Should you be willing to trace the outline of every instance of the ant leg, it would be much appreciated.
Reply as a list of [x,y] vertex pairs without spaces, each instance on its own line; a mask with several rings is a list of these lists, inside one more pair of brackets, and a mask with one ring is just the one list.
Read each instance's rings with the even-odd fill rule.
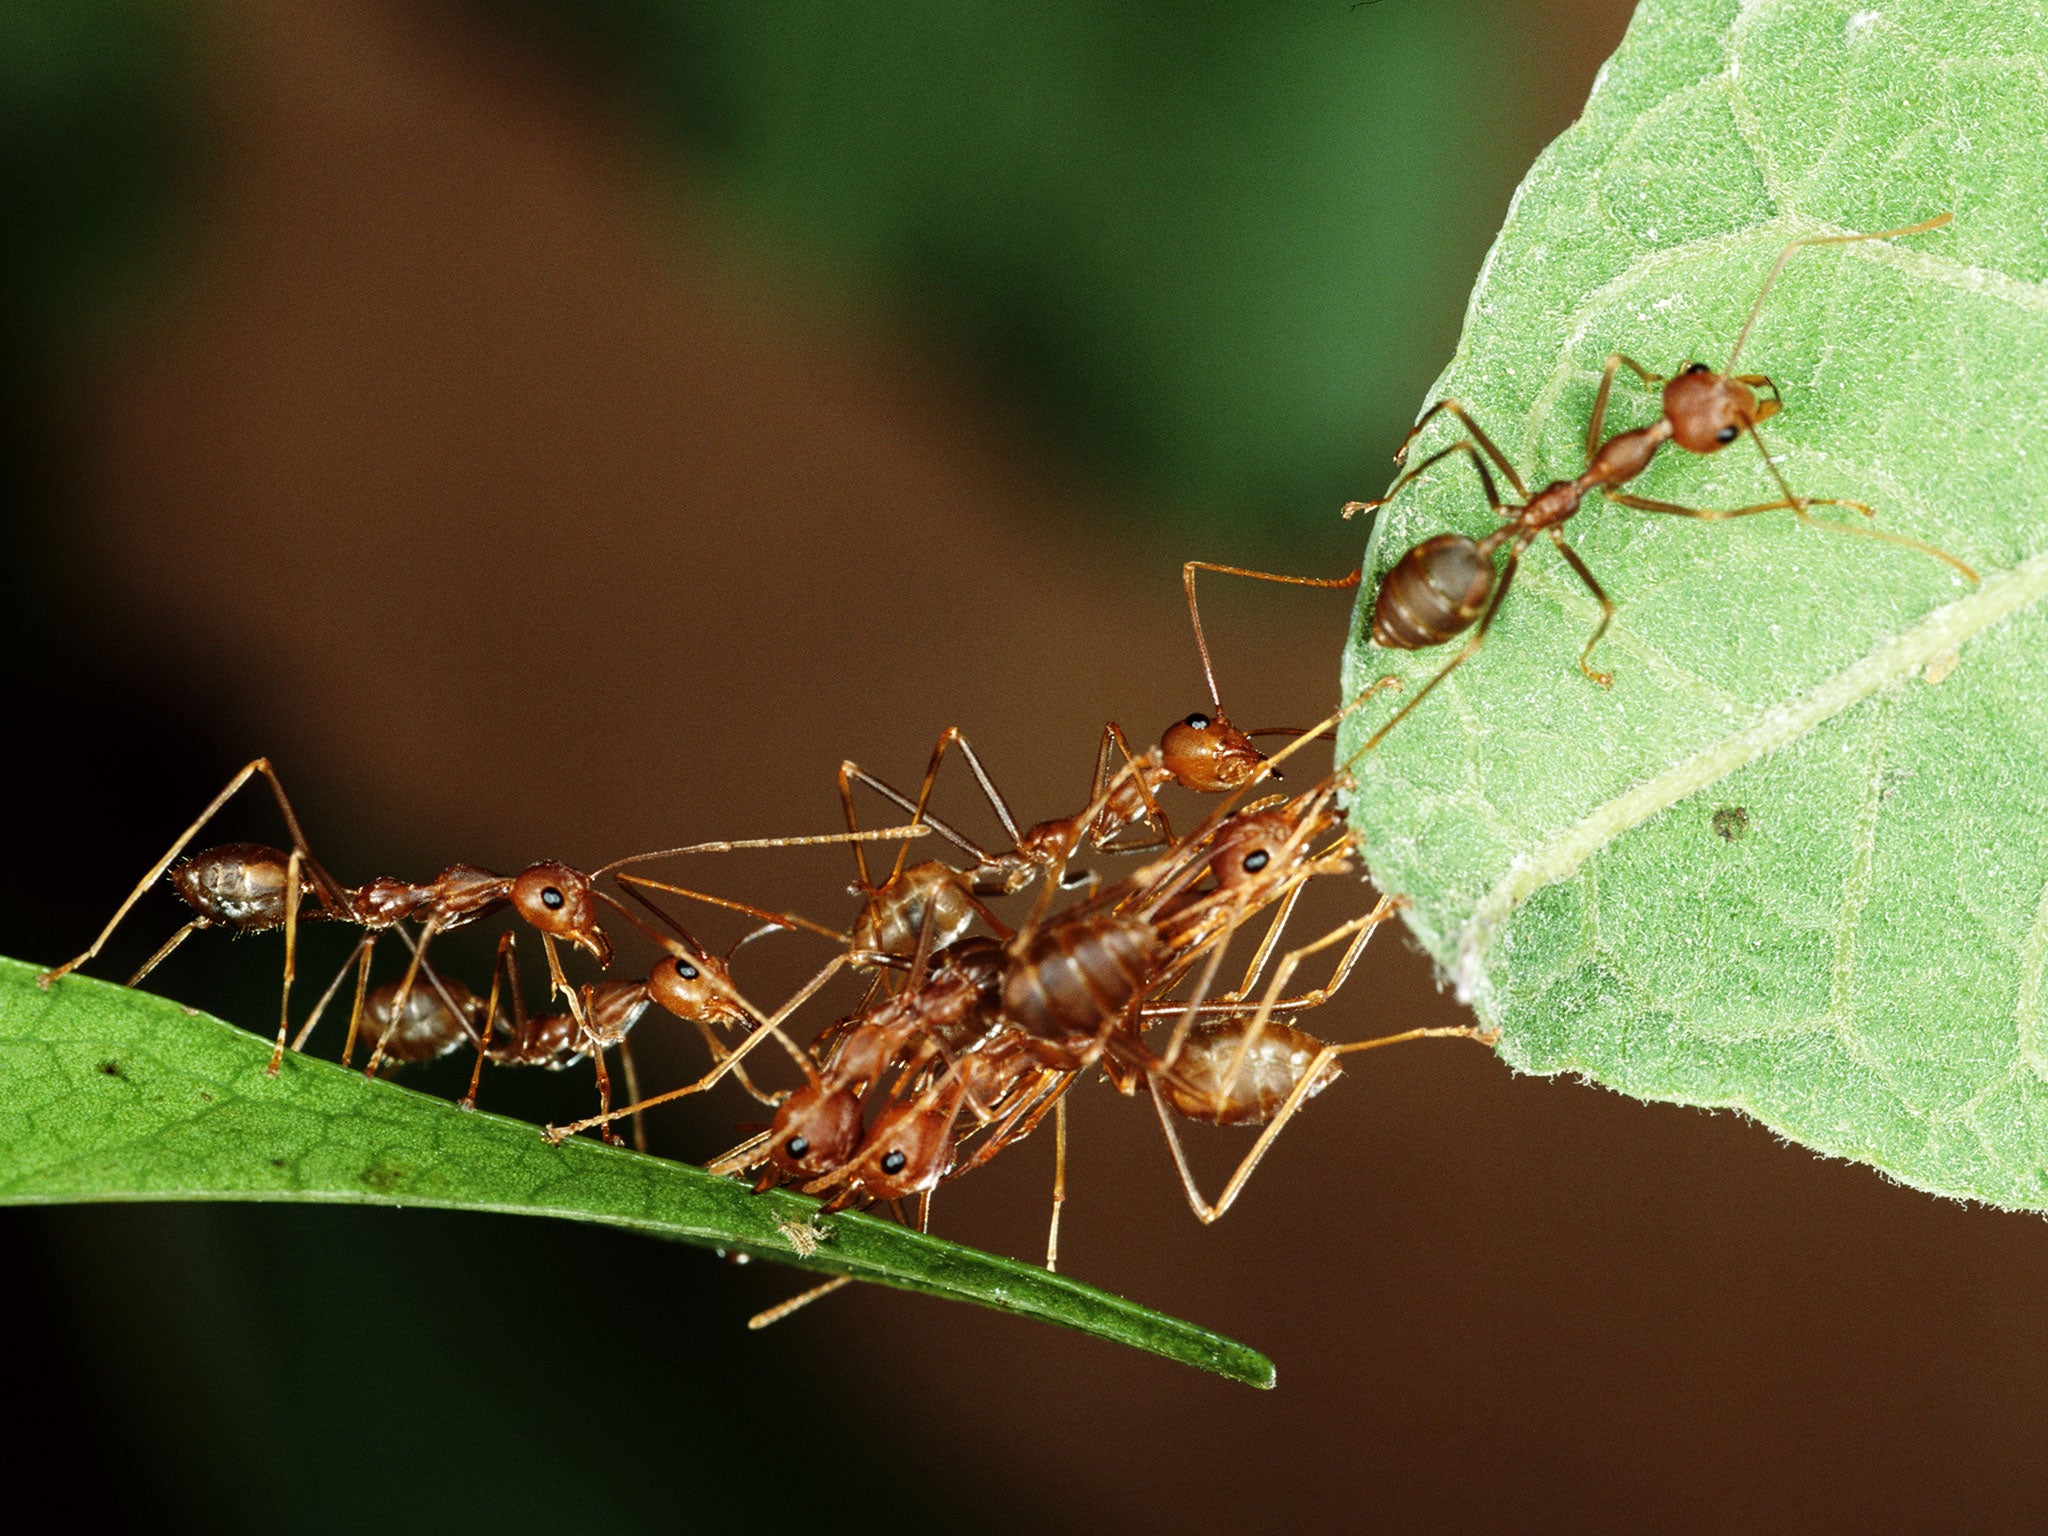
[[1229,1210],[1270,1147],[1338,1058],[1349,1053],[1426,1038],[1471,1038],[1486,1044],[1496,1037],[1474,1026],[1448,1026],[1415,1029],[1388,1036],[1341,1046],[1324,1046],[1241,1162],[1213,1206],[1203,1200],[1194,1181],[1169,1114],[1155,1084],[1153,1091],[1154,1102],[1194,1212],[1204,1224],[1213,1223]]
[[[1158,771],[1157,763],[1133,753],[1117,721],[1106,722],[1098,747],[1096,766],[1089,793],[1089,805],[1102,801],[1105,810],[1088,821],[1086,834],[1092,846],[1104,853],[1132,853],[1170,845],[1175,841],[1166,813],[1159,803],[1147,775],[1147,765]],[[1155,830],[1142,841],[1115,842],[1131,823],[1116,823],[1108,813],[1108,803],[1115,785],[1127,777],[1142,805],[1141,819],[1150,822]],[[1123,767],[1111,770],[1112,750],[1123,759]]]
[[1223,712],[1199,612],[1196,594],[1196,571],[1203,570],[1281,584],[1339,590],[1355,588],[1361,580],[1362,568],[1338,578],[1315,578],[1264,572],[1235,566],[1204,561],[1187,561],[1183,568],[1183,580],[1192,626],[1206,681],[1219,714]]
[[1306,883],[1295,883],[1279,905],[1274,919],[1260,943],[1240,985],[1220,1001],[1236,1001],[1244,997],[1256,983],[1269,960],[1306,887]]
[[267,1075],[274,1078],[279,1075],[289,1032],[289,1000],[295,975],[300,891],[301,852],[295,847],[288,858],[284,929],[285,943],[279,1026],[272,1056],[265,1070]]
[[292,1051],[303,1051],[307,1041],[352,967],[356,967],[366,954],[374,938],[366,933],[358,942],[354,949],[317,1000],[307,1019],[291,1042]]
[[[1885,531],[1825,521],[1811,517],[1806,509],[1816,506],[1840,506],[1850,508],[1868,517],[1876,515],[1868,504],[1845,498],[1800,496],[1787,489],[1778,500],[1729,509],[1700,509],[1614,491],[1605,493],[1615,504],[1637,510],[1715,522],[1778,510],[1789,510],[1807,526],[1847,536],[1864,537],[1911,549],[1947,564],[1974,584],[1979,580],[1976,570],[1936,546]],[[1782,476],[1766,455],[1766,461],[1782,489],[1786,486]]]
[[1369,738],[1352,760],[1372,750],[1441,683],[1480,648],[1511,585],[1522,552],[1531,536],[1525,533],[1516,539],[1503,566],[1493,597],[1470,638],[1454,657]]
[[[618,1046],[625,1090],[629,1102],[637,1102],[641,1096],[639,1078],[629,1039],[621,1039]],[[631,1141],[635,1150],[644,1154],[648,1151],[648,1142],[642,1115],[636,1111],[631,1117]]]
[[604,1143],[613,1146],[624,1146],[624,1141],[612,1127],[610,1079],[604,1057],[605,1047],[593,1040],[591,1053],[599,1096],[600,1113],[597,1120]]
[[496,1030],[503,988],[508,984],[516,1001],[518,991],[514,933],[508,929],[500,935],[493,964],[490,988],[477,1042],[476,1058],[468,1091],[459,1103],[460,1109],[475,1110],[482,1072],[491,1039]]
[[203,916],[198,916],[181,926],[124,984],[131,988],[137,987],[155,968],[181,945],[193,932],[214,926],[211,920]]
[[[1347,518],[1358,512],[1373,512],[1391,502],[1407,485],[1443,459],[1455,453],[1463,453],[1469,458],[1480,478],[1483,491],[1490,508],[1499,516],[1508,516],[1507,510],[1490,472],[1470,438],[1462,439],[1430,455],[1403,474],[1385,496],[1370,500],[1347,503],[1342,513]],[[1527,492],[1520,489],[1519,476],[1513,481],[1520,495],[1527,501]]]
[[1055,1173],[1045,1266],[1049,1272],[1057,1272],[1059,1236],[1063,1207],[1067,1197],[1066,1174],[1067,1152],[1067,1120],[1064,1094],[1055,1101]]
[[762,1131],[707,1164],[707,1171],[719,1176],[742,1171],[755,1163],[757,1156],[768,1142],[768,1132]]
[[[758,1102],[772,1107],[780,1104],[780,1096],[764,1092],[756,1086],[748,1075],[742,1063],[735,1061],[730,1072],[739,1082],[743,1090]],[[726,1047],[706,1020],[699,1018],[693,1020],[708,1048],[714,1063],[726,1055]],[[638,1101],[638,1088],[629,1084],[629,1091]],[[635,1124],[640,1123],[636,1113]]]
[[[62,965],[38,974],[38,985],[45,988],[95,958],[140,898],[160,879],[191,842],[249,780],[260,773],[266,778],[284,815],[296,849],[306,855],[306,864],[323,883],[323,903],[340,894],[338,888],[306,851],[302,831],[268,760],[260,757],[243,766],[181,834],[124,899],[102,931],[85,951]],[[163,951],[151,964],[162,958]]]
[[1209,944],[1210,954],[1193,994],[1184,1008],[1159,1059],[1164,1069],[1171,1072],[1178,1061],[1186,1040],[1201,1010],[1237,926],[1232,920]]
[[366,934],[361,946],[357,978],[350,1018],[340,1064],[345,1068],[351,1066],[353,1050],[359,1034],[367,993],[367,981],[370,969],[371,955],[378,934],[371,932]]
[[[379,1036],[365,1071],[365,1077],[374,1078],[385,1057],[385,1046],[400,1024],[419,975],[427,949],[440,929],[442,919],[437,915],[427,921],[413,950],[407,969],[392,1005],[390,1016]],[[352,1019],[351,1042],[354,1036],[356,1021]]]
[[[863,785],[917,818],[919,824],[929,828],[978,863],[988,863],[991,856],[975,842],[949,825],[921,811],[917,801],[848,760],[842,763],[840,770],[842,786],[849,780]],[[999,815],[1008,820],[1008,806],[992,796],[991,803],[999,806]]]
[[1615,607],[1581,558],[1556,528],[1552,528],[1549,535],[1558,550],[1600,604],[1601,618],[1582,651],[1579,664],[1584,675],[1603,688],[1611,686],[1613,679],[1612,674],[1591,669],[1588,663],[1592,651],[1604,634],[1615,612]]
[[559,1143],[564,1137],[607,1123],[611,1120],[709,1089],[735,1068],[736,1064],[763,1040],[773,1035],[815,1077],[815,1069],[809,1067],[809,1057],[782,1031],[781,1024],[813,996],[846,962],[846,956],[835,956],[771,1017],[759,1020],[753,1033],[725,1054],[709,1073],[692,1083],[564,1127],[548,1126],[544,1133],[550,1142]]
[[1404,439],[1395,456],[1396,464],[1405,463],[1410,445],[1436,415],[1446,413],[1452,415],[1500,469],[1518,495],[1527,500],[1529,494],[1511,463],[1457,400],[1447,398],[1437,402],[1420,417]]
[[1653,374],[1625,354],[1613,353],[1606,360],[1587,429],[1586,456],[1589,463],[1596,457],[1605,437],[1604,426],[1614,378],[1618,369],[1625,366],[1638,376],[1645,386],[1654,388],[1666,382],[1663,378]]
[[813,1302],[854,1283],[853,1276],[840,1276],[812,1288],[784,1302],[764,1310],[749,1319],[747,1324],[748,1330],[759,1330],[773,1325]]

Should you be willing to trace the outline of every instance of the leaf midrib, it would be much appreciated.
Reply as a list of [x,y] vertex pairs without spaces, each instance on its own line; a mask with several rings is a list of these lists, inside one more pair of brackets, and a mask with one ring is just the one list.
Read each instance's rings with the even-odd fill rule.
[[2048,551],[1988,577],[1976,591],[1939,609],[1908,629],[1885,639],[1856,661],[1826,678],[1800,696],[1770,709],[1749,725],[1706,746],[1675,765],[1613,797],[1529,853],[1518,855],[1454,936],[1452,972],[1460,999],[1491,1018],[1492,994],[1484,963],[1494,936],[1513,911],[1538,890],[1574,875],[1594,854],[1650,817],[1819,727],[1884,688],[1903,681],[1998,624],[2048,597]]

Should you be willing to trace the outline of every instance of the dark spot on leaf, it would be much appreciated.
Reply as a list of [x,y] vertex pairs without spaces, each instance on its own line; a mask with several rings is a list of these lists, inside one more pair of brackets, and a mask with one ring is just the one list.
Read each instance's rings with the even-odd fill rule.
[[215,1101],[213,1097],[209,1092],[200,1091],[199,1096],[202,1102],[210,1104]]
[[287,1160],[282,1158],[274,1158],[269,1161],[273,1168],[283,1169],[288,1166]]
[[1725,806],[1716,810],[1711,817],[1711,825],[1713,832],[1724,840],[1730,842],[1738,841],[1747,836],[1752,826],[1750,815],[1745,807],[1735,806]]
[[124,1073],[118,1061],[110,1059],[101,1063],[98,1069],[104,1075],[117,1078],[123,1077]]
[[363,1172],[360,1177],[364,1184],[381,1191],[390,1190],[402,1182],[406,1176],[405,1170],[380,1158]]

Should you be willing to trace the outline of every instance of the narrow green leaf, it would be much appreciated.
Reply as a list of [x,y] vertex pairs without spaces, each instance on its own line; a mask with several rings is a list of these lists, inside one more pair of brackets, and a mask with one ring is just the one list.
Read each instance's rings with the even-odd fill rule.
[[[1802,527],[1783,512],[1714,525],[1593,503],[1566,530],[1621,608],[1602,653],[1615,685],[1597,689],[1574,666],[1598,612],[1548,544],[1533,548],[1485,648],[1371,758],[1352,811],[1382,883],[1411,897],[1410,921],[1521,1069],[1579,1072],[1640,1097],[1742,1109],[1805,1145],[1870,1163],[1916,1186],[2011,1206],[2048,1207],[2048,1056],[2040,992],[2048,934],[2048,438],[2048,12],[2039,4],[1909,0],[1646,0],[1582,119],[1534,167],[1489,260],[1441,392],[1464,400],[1533,484],[1577,473],[1600,364],[1615,349],[1666,372],[1692,357],[1721,365],[1767,268],[1788,238],[1899,226],[1952,210],[1950,228],[1893,242],[1803,250],[1784,271],[1741,360],[1782,387],[1786,410],[1764,429],[1795,488],[1873,503],[1877,527],[1942,546],[1986,573],[1977,589],[1915,552]],[[1384,513],[1367,560],[1372,577],[1422,535],[1491,526],[1468,466],[1448,460]],[[1750,445],[1705,459],[1668,448],[1634,490],[1691,506],[1734,507],[1776,494]],[[1371,581],[1346,660],[1349,687],[1398,671],[1413,689],[1448,653],[1391,653],[1368,641]],[[1609,430],[1654,419],[1654,401],[1623,375]]]
[[[133,1200],[212,1200],[338,1202],[490,1211],[591,1221],[956,1300],[1066,1326],[1263,1388],[1274,1384],[1272,1362],[1243,1345],[1035,1266],[962,1248],[859,1213],[819,1216],[817,1201],[785,1192],[762,1195],[699,1169],[578,1139],[551,1147],[534,1125],[481,1114],[307,1057],[289,1056],[278,1079],[265,1076],[269,1042],[162,998],[75,976],[44,992],[30,966],[0,959],[0,1204]],[[814,1252],[798,1254],[791,1233],[807,1245],[822,1233]]]

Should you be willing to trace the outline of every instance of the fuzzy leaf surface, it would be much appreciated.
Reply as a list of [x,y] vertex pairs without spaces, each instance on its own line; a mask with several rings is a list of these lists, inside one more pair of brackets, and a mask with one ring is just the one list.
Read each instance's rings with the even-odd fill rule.
[[[1364,763],[1352,813],[1381,883],[1410,897],[1412,926],[1523,1071],[1578,1073],[1642,1098],[1741,1109],[1804,1145],[1871,1164],[1915,1186],[2007,1206],[2048,1208],[2048,1050],[2040,998],[2048,935],[2048,439],[2048,11],[2032,0],[1646,0],[1579,122],[1546,151],[1521,189],[1471,302],[1462,343],[1437,392],[1464,401],[1533,486],[1578,473],[1601,363],[1618,350],[1665,374],[1695,357],[1721,367],[1771,261],[1796,236],[1898,227],[1952,210],[1948,228],[1895,241],[1802,250],[1784,269],[1741,359],[1782,388],[1786,408],[1763,432],[1798,491],[1871,502],[1877,528],[1941,546],[1984,573],[1978,588],[1914,551],[1801,526],[1786,512],[1712,524],[1591,502],[1565,531],[1620,607],[1596,661],[1616,675],[1605,691],[1576,670],[1597,606],[1546,540],[1531,548],[1487,644]],[[1383,650],[1369,641],[1374,581],[1419,537],[1494,526],[1468,465],[1448,459],[1379,515],[1345,667],[1348,690],[1397,672],[1413,692],[1450,654]],[[1702,458],[1668,446],[1632,490],[1694,507],[1740,507],[1776,494],[1753,444]],[[1622,375],[1607,430],[1654,420],[1655,397]],[[1356,746],[1377,707],[1346,726]],[[1432,426],[1417,454],[1453,440]]]

